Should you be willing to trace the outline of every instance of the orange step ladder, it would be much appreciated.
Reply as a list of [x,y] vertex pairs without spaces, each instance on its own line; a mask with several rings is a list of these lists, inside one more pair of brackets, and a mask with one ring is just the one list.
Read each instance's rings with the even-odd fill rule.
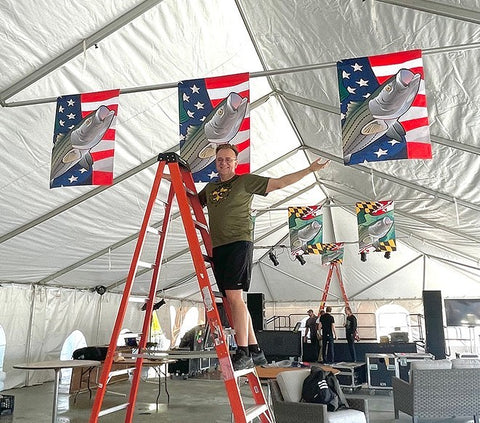
[[[126,409],[125,423],[132,423],[136,399],[149,331],[157,285],[174,197],[176,197],[188,242],[205,308],[210,331],[216,351],[235,423],[247,423],[259,418],[262,423],[271,423],[275,421],[273,413],[267,403],[255,368],[234,371],[230,356],[229,348],[212,291],[205,262],[205,257],[211,257],[212,251],[211,241],[206,220],[196,190],[192,175],[185,161],[173,152],[158,155],[159,162],[125,286],[97,390],[89,422],[96,423],[99,417],[119,410]],[[146,307],[143,325],[128,402],[108,409],[101,410],[109,374],[112,367],[116,347],[125,316],[130,295],[137,271],[140,266],[152,267],[153,271],[149,295],[146,301]],[[161,230],[150,228],[149,223],[166,165],[169,170],[171,182]],[[157,232],[159,239],[155,262],[149,265],[139,260],[148,232]],[[255,404],[246,409],[241,395],[239,377],[245,377],[250,388]],[[200,233],[206,253],[202,253],[198,232]],[[226,310],[228,305],[224,300]]]
[[331,281],[334,271],[335,271],[340,288],[345,304],[345,306],[349,307],[349,301],[344,287],[341,273],[340,268],[340,264],[337,262],[331,262],[329,267],[329,271],[327,277],[320,304],[318,316],[321,310],[324,310],[327,299]]

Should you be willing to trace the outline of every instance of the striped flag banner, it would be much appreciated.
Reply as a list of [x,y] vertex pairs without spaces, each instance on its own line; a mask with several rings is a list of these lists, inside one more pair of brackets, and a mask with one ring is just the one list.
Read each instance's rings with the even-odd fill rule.
[[250,173],[250,155],[249,76],[248,72],[234,75],[181,81],[178,85],[180,146],[180,155],[189,163],[195,182],[207,182],[218,177],[215,166],[215,150],[218,145],[227,143],[235,145],[239,152],[237,174]]
[[113,166],[117,116],[118,110],[119,89],[106,91],[62,96],[57,98],[50,180],[50,187],[88,185],[110,185],[113,181]]
[[366,162],[405,159],[432,159],[422,56],[421,50],[407,51],[375,56],[347,59],[337,62],[337,68],[341,109],[341,117],[344,164],[351,165]]

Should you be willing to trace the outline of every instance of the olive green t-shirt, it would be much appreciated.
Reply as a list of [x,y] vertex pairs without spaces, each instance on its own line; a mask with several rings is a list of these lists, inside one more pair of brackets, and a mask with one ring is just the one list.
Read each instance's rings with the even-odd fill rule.
[[210,182],[199,192],[199,198],[202,205],[206,205],[208,210],[210,233],[213,247],[216,247],[238,241],[253,241],[252,230],[253,232],[253,224],[250,213],[250,209],[254,193],[263,196],[267,195],[266,190],[269,178],[251,174],[246,174],[242,175],[236,175],[228,181],[222,182]]

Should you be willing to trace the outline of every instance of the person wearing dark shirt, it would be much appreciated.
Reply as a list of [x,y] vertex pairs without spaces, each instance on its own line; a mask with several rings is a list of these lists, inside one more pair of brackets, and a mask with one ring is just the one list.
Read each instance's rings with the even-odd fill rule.
[[345,325],[346,337],[352,362],[356,362],[356,354],[354,342],[355,342],[355,333],[357,329],[357,321],[356,317],[352,312],[351,308],[347,306],[345,309],[346,316],[347,314]]
[[[311,346],[310,350],[310,354],[304,354],[304,360],[309,362],[317,360],[319,352],[319,345],[317,333],[318,331],[318,319],[311,308],[307,313],[309,317],[306,321],[305,325],[306,329],[304,339],[304,343],[308,343],[308,338],[310,338],[310,342]],[[307,335],[310,334],[310,337]]]
[[336,339],[335,322],[334,317],[330,314],[332,310],[329,305],[326,309],[326,313],[320,316],[320,321],[322,336],[322,353],[323,361],[325,364],[334,362],[334,340]]

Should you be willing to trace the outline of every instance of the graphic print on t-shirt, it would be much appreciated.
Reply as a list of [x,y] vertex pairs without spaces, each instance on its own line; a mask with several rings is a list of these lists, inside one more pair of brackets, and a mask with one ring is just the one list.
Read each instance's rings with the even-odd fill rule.
[[213,204],[219,203],[221,201],[225,199],[229,196],[230,193],[232,188],[230,183],[226,184],[224,184],[214,190],[210,195],[210,199]]

